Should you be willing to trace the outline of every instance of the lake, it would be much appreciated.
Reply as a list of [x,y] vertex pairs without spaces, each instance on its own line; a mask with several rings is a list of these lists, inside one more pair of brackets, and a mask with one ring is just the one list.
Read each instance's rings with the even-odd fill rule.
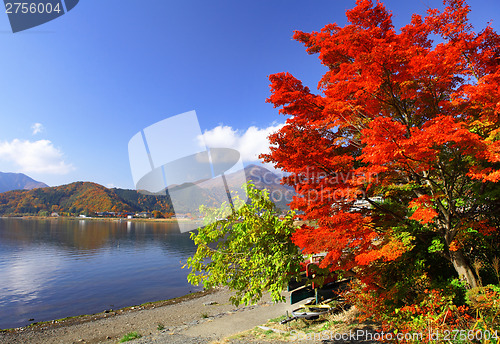
[[202,289],[190,285],[186,278],[190,270],[180,268],[195,251],[195,246],[187,233],[180,233],[176,223],[157,222],[107,221],[92,220],[0,218],[0,329],[24,326],[31,323],[84,314],[91,314],[113,309],[181,296]]

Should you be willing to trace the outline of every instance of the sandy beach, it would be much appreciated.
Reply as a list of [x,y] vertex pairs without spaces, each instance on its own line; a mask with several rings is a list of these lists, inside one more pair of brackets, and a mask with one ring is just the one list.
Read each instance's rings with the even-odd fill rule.
[[[346,339],[332,339],[332,333],[343,334],[360,331],[375,333],[377,328],[370,323],[358,323],[356,319],[358,312],[353,308],[329,316],[312,327],[302,320],[279,325],[279,318],[299,306],[288,303],[273,303],[268,295],[264,295],[261,301],[253,305],[236,307],[228,301],[232,294],[226,287],[187,295],[179,298],[85,316],[37,324],[33,326],[0,332],[0,344],[41,344],[118,343],[125,334],[136,331],[141,337],[129,342],[136,344],[247,344],[294,343],[323,344],[329,343],[342,344],[354,343],[377,344],[382,342],[365,338],[351,339],[345,336]],[[330,338],[323,338],[325,321],[335,326],[328,330]],[[300,336],[290,335],[298,329]],[[284,293],[289,301],[289,293]],[[311,338],[307,336],[319,336]]]
[[134,343],[208,343],[222,341],[226,343],[232,342],[223,338],[248,330],[265,323],[268,319],[279,317],[294,308],[288,303],[282,303],[274,304],[267,295],[256,305],[236,307],[229,302],[230,292],[226,289],[222,288],[217,290],[201,292],[180,298],[141,306],[131,307],[121,310],[69,319],[56,322],[41,323],[33,326],[0,333],[0,343],[18,344],[83,343],[116,343],[127,333],[135,331],[143,337],[132,341]]

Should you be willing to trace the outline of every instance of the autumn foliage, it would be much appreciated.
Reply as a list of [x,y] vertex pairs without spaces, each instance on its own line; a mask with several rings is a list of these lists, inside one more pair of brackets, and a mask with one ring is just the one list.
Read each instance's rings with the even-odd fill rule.
[[71,214],[75,214],[82,213],[91,214],[99,212],[123,212],[150,211],[152,210],[166,212],[170,211],[172,207],[168,196],[161,196],[143,195],[134,190],[116,189],[109,189],[99,184],[88,182],[75,182],[70,184],[54,187],[41,188],[30,190],[16,190],[3,193],[0,193],[0,215],[35,215],[43,213],[59,212]]
[[498,253],[500,154],[500,36],[489,26],[479,32],[474,31],[467,18],[469,8],[464,0],[446,0],[444,10],[430,9],[425,16],[414,14],[410,23],[398,30],[393,26],[390,12],[380,3],[358,0],[355,8],[346,12],[349,24],[343,27],[333,24],[326,25],[320,32],[295,32],[294,38],[304,44],[308,53],[317,55],[321,63],[328,68],[314,93],[288,72],[271,75],[271,96],[267,100],[287,116],[286,125],[270,137],[271,153],[262,157],[290,174],[283,180],[299,193],[290,206],[303,212],[306,219],[314,221],[314,225],[303,225],[293,236],[293,241],[307,253],[328,252],[321,265],[337,271],[352,270],[367,286],[403,301],[420,291],[416,278],[423,280],[422,291],[440,279],[459,277],[470,287],[478,285],[479,274],[470,266],[475,259],[487,260]]

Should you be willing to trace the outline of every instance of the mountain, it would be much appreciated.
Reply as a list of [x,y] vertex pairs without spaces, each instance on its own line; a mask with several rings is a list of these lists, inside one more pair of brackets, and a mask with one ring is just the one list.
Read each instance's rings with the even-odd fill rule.
[[[114,188],[114,192],[133,208],[150,211],[157,210],[164,212],[174,212],[171,200],[169,195],[175,195],[176,204],[175,211],[179,213],[196,213],[201,205],[212,206],[216,206],[227,200],[226,190],[220,177],[196,182],[195,184],[191,183],[187,183],[170,187],[166,195],[147,195],[139,193],[135,190]],[[293,188],[286,186],[280,184],[280,177],[276,174],[261,166],[254,165],[250,165],[244,168],[245,173],[244,178],[240,171],[225,175],[226,181],[230,190],[243,194],[242,186],[250,179],[258,189],[267,189],[270,193],[271,198],[280,209],[289,209],[287,205],[295,194]]]
[[256,187],[256,188],[261,190],[266,189],[269,191],[271,198],[278,208],[289,210],[288,204],[296,194],[294,188],[290,186],[280,184],[281,176],[261,166],[254,165],[250,165],[244,168],[248,180],[251,180]]
[[71,184],[55,187],[38,188],[31,190],[17,190],[5,192],[0,194],[0,214],[38,214],[41,212],[59,212],[80,213],[109,212],[134,211],[133,207],[123,201],[114,191],[96,183],[86,182],[76,182]]
[[[283,209],[289,209],[288,205],[291,201],[295,193],[292,187],[280,184],[281,177],[262,166],[252,164],[244,168],[245,175],[246,179],[244,180],[240,172],[236,172],[226,175],[225,176],[229,189],[235,190],[239,193],[243,193],[242,185],[251,180],[256,187],[259,190],[268,189],[271,198],[278,208]],[[212,179],[199,184],[199,186],[206,190],[219,202],[225,199],[226,195],[225,188],[221,186],[216,180]]]
[[116,193],[120,198],[126,204],[136,211],[150,211],[157,210],[163,212],[173,212],[169,195],[147,195],[137,192],[137,190],[114,188],[111,190]]
[[[91,214],[97,212],[137,212],[158,210],[164,213],[174,213],[170,195],[175,195],[176,204],[175,211],[179,213],[196,213],[202,203],[208,206],[216,206],[226,200],[226,190],[220,180],[212,179],[195,184],[187,183],[170,188],[166,195],[146,195],[133,190],[115,188],[109,189],[99,184],[88,182],[77,182],[56,187],[47,187],[28,190],[16,190],[0,193],[0,214],[44,214],[54,212],[60,212],[78,214]],[[280,178],[275,174],[261,166],[251,165],[245,168],[245,176],[237,172],[225,176],[228,185],[231,190],[240,190],[246,180],[252,180],[258,189],[268,189],[272,198],[279,209],[288,209],[287,203],[289,203],[294,193],[293,189],[279,183]]]
[[0,193],[13,190],[30,190],[38,188],[44,188],[49,186],[41,182],[35,180],[24,174],[20,173],[8,173],[0,172]]

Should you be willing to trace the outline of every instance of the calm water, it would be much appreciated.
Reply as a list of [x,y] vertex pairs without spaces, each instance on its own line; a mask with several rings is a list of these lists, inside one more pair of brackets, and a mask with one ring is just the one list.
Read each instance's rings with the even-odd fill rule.
[[175,223],[118,222],[52,219],[45,220],[0,218],[0,328],[9,328],[27,325],[33,322],[44,321],[70,316],[100,312],[106,309],[113,309],[181,296],[200,289],[188,284],[186,278],[189,271],[180,267],[194,253],[195,247],[189,237],[189,233],[181,233]]

